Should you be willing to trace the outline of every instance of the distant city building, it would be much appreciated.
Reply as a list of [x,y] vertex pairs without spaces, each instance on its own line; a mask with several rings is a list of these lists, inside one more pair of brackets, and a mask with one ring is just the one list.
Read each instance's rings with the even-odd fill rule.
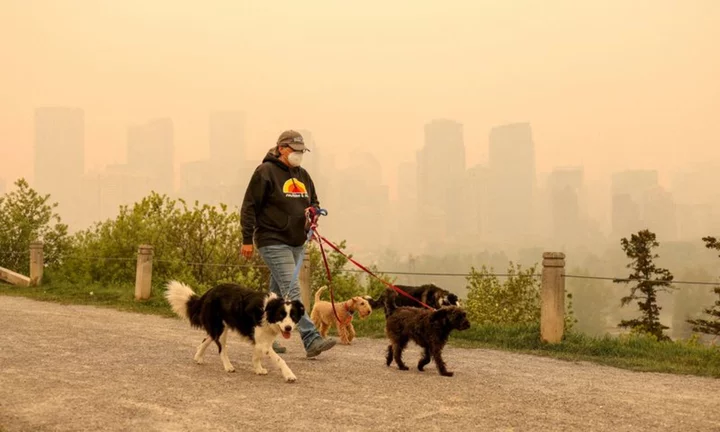
[[644,229],[648,229],[657,234],[660,240],[677,240],[677,224],[675,203],[671,194],[663,189],[659,184],[657,170],[628,170],[613,174],[612,180],[612,237],[617,238],[625,237]]
[[504,243],[521,244],[535,231],[533,202],[536,183],[535,149],[530,123],[515,123],[492,128],[489,137],[489,169],[490,181],[488,209],[488,237],[495,241],[500,241]]
[[85,218],[80,228],[87,228],[95,222],[116,218],[119,213],[120,207],[125,205],[130,206],[140,201],[149,194],[152,178],[141,175],[130,169],[127,164],[113,164],[108,166],[101,172],[87,175],[83,189],[84,203],[87,208],[85,212]]
[[464,219],[461,224],[466,242],[471,241],[475,243],[484,241],[488,223],[488,210],[490,206],[488,199],[490,180],[490,171],[487,166],[477,165],[467,170],[465,186],[463,193],[465,203],[463,211]]
[[245,114],[240,111],[214,111],[209,118],[209,138],[210,160],[217,171],[215,178],[226,187],[238,185],[240,171],[244,169],[246,145],[246,133]]
[[321,203],[325,201],[329,213],[327,218],[320,221],[328,235],[337,234],[347,241],[354,251],[361,251],[374,250],[388,245],[388,237],[387,233],[389,208],[389,194],[388,187],[382,181],[382,170],[379,161],[369,152],[352,155],[350,166],[345,169],[338,171],[336,179],[342,179],[339,187],[333,188],[331,194],[324,198],[320,196]]
[[[127,168],[135,177],[146,177],[150,179],[150,189],[161,194],[174,194],[174,126],[172,120],[168,118],[163,118],[150,121],[144,124],[129,127],[127,135]],[[144,195],[150,194],[150,190],[143,191]]]
[[457,232],[464,217],[463,213],[465,199],[463,195],[466,169],[463,125],[452,120],[436,119],[426,124],[424,128],[424,147],[416,153],[417,169],[417,197],[419,224],[422,228],[422,235],[427,247],[437,247],[440,243],[448,240],[448,236],[463,235]]
[[584,171],[582,167],[569,167],[567,168],[555,168],[548,177],[547,186],[549,194],[553,242],[563,245],[575,245],[581,243],[586,237],[586,228],[582,209],[584,190]]
[[396,197],[391,204],[391,215],[388,219],[388,227],[390,239],[390,244],[395,245],[395,248],[405,253],[412,251],[416,251],[420,243],[418,240],[423,230],[418,229],[417,179],[417,165],[413,162],[405,162],[398,165],[397,178],[397,188]]
[[720,184],[720,165],[716,162],[705,162],[694,166],[686,171],[676,173],[672,179],[671,192],[677,204],[677,226],[679,239],[693,241],[713,233],[720,232],[720,189],[709,186]]
[[241,111],[215,111],[210,114],[209,121],[209,136],[210,158],[213,162],[217,162],[233,164],[239,166],[245,159],[246,144],[245,129],[246,131],[245,114]]
[[84,111],[78,108],[60,107],[43,107],[35,109],[34,181],[31,186],[41,194],[51,194],[51,201],[59,203],[58,211],[65,222],[71,225],[77,224],[79,217],[82,213],[82,209],[77,207],[77,203],[81,198],[81,187],[85,170],[85,124]]

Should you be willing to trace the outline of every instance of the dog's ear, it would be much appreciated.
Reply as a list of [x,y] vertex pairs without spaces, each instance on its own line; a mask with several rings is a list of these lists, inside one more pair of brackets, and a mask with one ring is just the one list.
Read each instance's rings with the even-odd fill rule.
[[268,323],[274,323],[283,319],[280,317],[281,309],[284,310],[284,301],[279,298],[271,298],[267,303],[265,307],[265,313]]
[[290,312],[291,318],[294,323],[298,323],[302,317],[305,313],[305,308],[302,302],[298,300],[293,300],[291,303],[292,307]]
[[448,321],[449,314],[449,310],[445,308],[440,308],[432,313],[431,318],[431,322],[441,323],[442,325],[446,325]]
[[467,315],[466,311],[457,307],[452,307],[448,309],[452,310],[451,311],[449,316],[449,320],[452,324],[453,328],[461,330],[469,328],[470,324]]

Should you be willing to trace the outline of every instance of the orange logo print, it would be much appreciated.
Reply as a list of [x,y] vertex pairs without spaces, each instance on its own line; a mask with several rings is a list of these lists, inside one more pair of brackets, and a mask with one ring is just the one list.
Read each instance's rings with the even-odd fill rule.
[[291,178],[284,183],[283,188],[283,192],[289,197],[307,197],[307,190],[305,184],[295,178]]

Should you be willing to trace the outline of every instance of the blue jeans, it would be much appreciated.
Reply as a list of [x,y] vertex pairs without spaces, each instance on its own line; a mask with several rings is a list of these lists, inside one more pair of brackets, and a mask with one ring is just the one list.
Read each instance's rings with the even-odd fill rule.
[[[270,291],[282,297],[292,300],[298,300],[302,301],[300,293],[299,283],[297,279],[290,283],[297,263],[304,252],[304,246],[293,247],[286,245],[271,245],[258,248],[258,252],[271,271],[270,284]],[[320,336],[320,335],[314,324],[310,319],[307,312],[304,315],[300,320],[297,326],[302,338],[303,344],[306,350],[314,340]],[[304,305],[307,309],[310,305]]]

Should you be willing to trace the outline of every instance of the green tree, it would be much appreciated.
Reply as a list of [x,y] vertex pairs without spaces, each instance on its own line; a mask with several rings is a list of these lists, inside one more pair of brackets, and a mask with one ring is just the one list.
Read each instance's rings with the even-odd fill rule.
[[[711,319],[701,319],[687,320],[693,327],[693,331],[716,336],[720,336],[720,287],[714,288],[714,292],[718,297],[713,306],[704,310],[705,314],[709,315]],[[706,237],[702,239],[704,240],[708,249],[720,250],[720,242],[714,237]]]
[[664,334],[664,330],[669,328],[661,324],[659,317],[661,308],[657,303],[657,294],[661,291],[671,292],[671,284],[673,277],[669,270],[657,267],[652,261],[660,256],[652,252],[659,246],[655,234],[646,229],[631,235],[631,239],[623,238],[621,244],[623,250],[631,261],[626,267],[633,270],[627,280],[615,280],[616,283],[635,283],[631,288],[630,295],[621,298],[621,305],[624,306],[636,299],[642,316],[635,319],[621,321],[618,327],[630,328],[634,331],[651,334],[659,340],[669,340],[670,338]]
[[[683,285],[681,289],[674,296],[674,301],[672,305],[672,315],[671,334],[673,338],[682,339],[688,339],[692,336],[693,330],[693,325],[687,321],[702,318],[704,306],[714,301],[714,294],[711,288],[706,285]],[[704,269],[700,268],[691,268],[686,270],[679,276],[682,280],[699,281],[705,281],[711,278],[710,273]]]
[[152,245],[154,249],[153,264],[153,284],[161,287],[169,278],[182,280],[201,290],[223,281],[235,281],[256,289],[268,289],[269,272],[256,253],[250,261],[240,257],[239,248],[241,241],[240,217],[237,211],[231,211],[224,203],[217,206],[201,205],[196,201],[191,207],[184,200],[173,200],[163,195],[153,193],[131,206],[122,206],[117,217],[98,224],[77,234],[73,239],[73,252],[63,269],[62,276],[79,280],[122,283],[129,283],[135,278],[135,257],[138,246],[142,244]]
[[44,261],[46,266],[53,267],[62,262],[70,247],[70,242],[67,225],[63,224],[60,217],[55,211],[57,204],[50,201],[50,195],[42,195],[31,188],[26,180],[21,178],[14,183],[16,189],[0,198],[0,265],[22,274],[29,275],[29,244],[36,239],[44,242]]

